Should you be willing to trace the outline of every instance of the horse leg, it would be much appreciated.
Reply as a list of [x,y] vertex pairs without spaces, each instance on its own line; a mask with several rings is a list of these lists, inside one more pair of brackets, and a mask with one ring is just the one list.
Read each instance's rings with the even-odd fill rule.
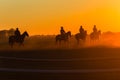
[[77,39],[77,45],[79,45],[79,39]]
[[64,40],[64,47],[67,48],[68,46],[68,40]]
[[9,40],[9,44],[11,47],[12,48],[13,48],[13,44],[14,42]]
[[56,39],[55,44],[59,43],[58,42],[58,39]]
[[24,46],[24,44],[25,43],[21,42],[20,41],[19,46]]
[[15,43],[10,43],[11,48],[13,48],[13,44]]
[[24,44],[22,43],[20,43],[19,46],[24,46]]
[[67,44],[67,40],[64,40],[63,45],[66,46]]
[[59,45],[61,45],[61,40],[59,40]]
[[56,39],[55,45],[56,44],[60,45],[61,44],[61,40],[60,39]]

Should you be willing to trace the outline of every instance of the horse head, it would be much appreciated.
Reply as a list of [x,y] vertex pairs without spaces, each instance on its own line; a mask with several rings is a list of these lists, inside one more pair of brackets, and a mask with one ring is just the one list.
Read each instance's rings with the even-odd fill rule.
[[22,34],[25,36],[29,37],[29,35],[27,31],[26,31]]
[[72,35],[71,36],[71,31],[68,31],[66,34],[71,37]]

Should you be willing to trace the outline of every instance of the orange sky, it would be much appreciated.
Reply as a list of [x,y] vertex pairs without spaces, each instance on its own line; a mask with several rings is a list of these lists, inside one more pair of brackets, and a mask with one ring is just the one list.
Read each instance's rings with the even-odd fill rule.
[[84,25],[82,26],[90,33],[94,24],[98,26],[97,27],[103,31],[108,31],[119,32],[120,30],[120,0],[0,0],[0,30],[2,29],[6,29],[19,27],[22,32],[25,30],[29,30],[27,31],[31,34],[29,35],[50,34],[58,34],[59,32],[60,26],[64,26],[64,27],[66,31],[71,30],[73,34],[77,33],[80,25]]

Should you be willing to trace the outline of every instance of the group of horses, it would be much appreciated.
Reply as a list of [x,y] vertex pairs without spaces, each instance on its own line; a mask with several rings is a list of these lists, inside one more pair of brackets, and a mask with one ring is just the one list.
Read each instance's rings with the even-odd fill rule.
[[[19,36],[19,38],[15,38],[17,37],[14,35],[10,36],[9,39],[9,44],[12,48],[14,44],[17,43],[20,45],[25,45],[23,44],[25,37],[28,37],[29,35],[26,30],[24,33]],[[60,35],[60,34],[55,37],[56,43],[59,43],[57,42],[61,43],[62,41],[67,42],[68,42],[70,37],[72,36],[71,31],[66,32],[64,35]],[[87,37],[88,36],[87,31],[83,31],[85,32],[81,34],[82,33],[79,33],[75,34],[75,38],[78,44],[79,44],[80,40],[81,41],[85,42]],[[101,35],[101,31],[97,31],[99,32],[94,33],[96,32],[93,32],[89,35],[91,40],[95,40],[94,41],[99,39],[100,35]]]
[[[91,37],[90,38],[90,40],[94,41],[99,40],[101,33],[101,31],[100,30],[96,32],[92,32],[89,36],[87,33],[87,31],[84,31],[82,34],[80,33],[75,34],[75,38],[78,44],[81,42],[79,41],[85,42],[87,38],[87,36]],[[68,32],[63,35],[65,36],[61,35],[57,35],[56,38],[56,43],[59,43],[57,42],[61,43],[61,41],[68,42],[70,37],[71,37],[71,31],[68,31]]]

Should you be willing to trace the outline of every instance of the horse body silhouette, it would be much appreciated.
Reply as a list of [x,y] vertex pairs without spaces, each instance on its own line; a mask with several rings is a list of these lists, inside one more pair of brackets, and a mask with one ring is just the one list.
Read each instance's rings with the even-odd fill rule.
[[69,38],[70,36],[71,38],[71,32],[69,31],[63,35],[57,35],[56,38],[56,44],[57,42],[61,43],[61,41],[67,42]]
[[75,36],[75,40],[76,38],[78,45],[80,41],[80,40],[84,41],[85,43],[87,35],[87,31],[83,31],[85,32],[83,34],[79,33],[78,32]]
[[10,36],[9,39],[9,46],[10,44],[12,48],[13,47],[14,43],[20,43],[18,44],[22,45],[26,36],[30,36],[29,35],[26,31],[24,33],[17,38],[16,36]]
[[95,33],[96,32],[92,32],[90,35],[90,39],[94,41],[99,40],[101,33],[100,29],[99,31]]

